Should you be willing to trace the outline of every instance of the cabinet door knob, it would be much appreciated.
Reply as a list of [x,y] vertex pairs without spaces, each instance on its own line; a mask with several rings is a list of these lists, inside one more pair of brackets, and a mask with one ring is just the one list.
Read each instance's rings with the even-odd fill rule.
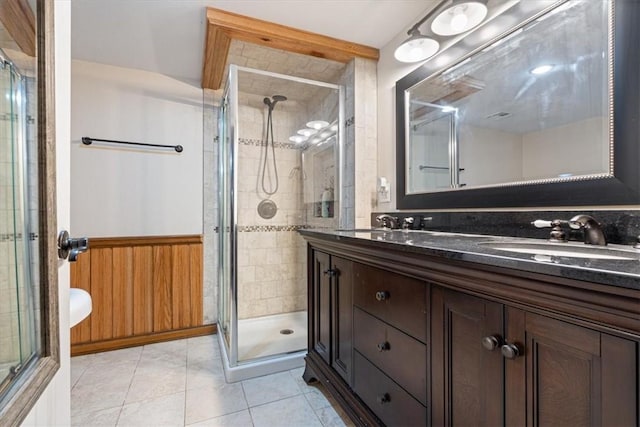
[[501,348],[501,352],[504,357],[508,359],[514,359],[520,356],[521,355],[521,351],[518,345],[513,343],[505,343]]
[[389,292],[385,291],[377,291],[375,295],[376,300],[381,301],[387,300],[390,296]]
[[384,393],[382,396],[378,396],[377,399],[378,403],[382,405],[390,402],[391,401],[390,396],[388,393]]
[[379,352],[386,351],[390,350],[390,345],[388,342],[385,342],[377,344],[377,348]]
[[502,340],[500,336],[498,335],[490,335],[492,336],[487,336],[482,338],[482,344],[483,348],[489,351],[492,351],[498,348],[502,344]]
[[337,274],[337,270],[333,269],[328,269],[324,271],[323,270],[323,274],[328,276],[331,277],[335,276]]

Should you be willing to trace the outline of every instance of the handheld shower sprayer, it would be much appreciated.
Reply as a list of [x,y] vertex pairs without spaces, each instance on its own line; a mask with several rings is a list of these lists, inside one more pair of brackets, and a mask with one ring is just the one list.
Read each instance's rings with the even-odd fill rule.
[[[278,101],[286,101],[288,97],[281,95],[274,95],[270,98],[266,96],[263,100],[263,103],[268,106],[268,113],[266,127],[266,141],[261,174],[261,178],[262,190],[267,196],[271,196],[277,192],[279,185],[277,167],[275,157],[275,148],[273,130],[273,126],[272,113]],[[273,181],[271,181],[271,174],[268,170],[269,145],[271,145],[271,167],[273,175]]]
[[270,112],[274,109],[277,102],[282,101],[286,101],[288,97],[281,95],[275,95],[271,98],[265,97],[263,100],[264,104],[268,106]]

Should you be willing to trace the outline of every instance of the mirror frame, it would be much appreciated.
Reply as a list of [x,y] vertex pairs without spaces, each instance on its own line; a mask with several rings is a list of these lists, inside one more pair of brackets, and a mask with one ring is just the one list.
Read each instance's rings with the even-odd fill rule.
[[55,158],[54,49],[54,0],[37,0],[36,13],[37,91],[37,129],[38,137],[37,146],[38,154],[39,234],[40,238],[39,255],[40,281],[39,285],[41,354],[32,364],[27,366],[23,374],[12,387],[10,398],[0,410],[0,419],[3,425],[18,425],[24,420],[49,384],[60,367],[59,324],[58,264],[56,236],[57,232]]
[[640,205],[640,99],[638,95],[640,91],[640,56],[624,54],[636,50],[635,42],[640,39],[640,2],[629,0],[613,0],[611,23],[613,28],[609,32],[613,45],[611,62],[613,69],[613,177],[588,178],[563,182],[516,185],[506,185],[459,189],[432,193],[406,194],[405,167],[405,94],[407,90],[422,81],[438,73],[423,65],[396,82],[396,151],[397,209],[501,208],[516,207],[627,205]]

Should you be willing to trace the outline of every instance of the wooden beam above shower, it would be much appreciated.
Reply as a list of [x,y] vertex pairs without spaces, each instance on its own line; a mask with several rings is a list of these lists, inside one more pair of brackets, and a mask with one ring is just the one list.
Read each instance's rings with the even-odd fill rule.
[[35,57],[36,53],[36,41],[35,19],[34,14],[27,0],[0,0],[0,21],[10,36],[23,53],[31,57]]
[[207,8],[207,33],[205,43],[204,61],[202,79],[202,87],[215,90],[221,88],[230,45],[232,40],[238,40],[285,51],[346,63],[357,57],[375,60],[379,59],[379,50],[375,48],[293,28],[213,8]]

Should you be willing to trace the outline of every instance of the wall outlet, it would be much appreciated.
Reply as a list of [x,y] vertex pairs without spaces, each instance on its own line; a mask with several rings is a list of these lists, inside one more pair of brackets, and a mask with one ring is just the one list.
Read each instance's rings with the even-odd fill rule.
[[385,203],[391,202],[390,184],[388,180],[384,177],[378,177],[377,195],[378,203]]

